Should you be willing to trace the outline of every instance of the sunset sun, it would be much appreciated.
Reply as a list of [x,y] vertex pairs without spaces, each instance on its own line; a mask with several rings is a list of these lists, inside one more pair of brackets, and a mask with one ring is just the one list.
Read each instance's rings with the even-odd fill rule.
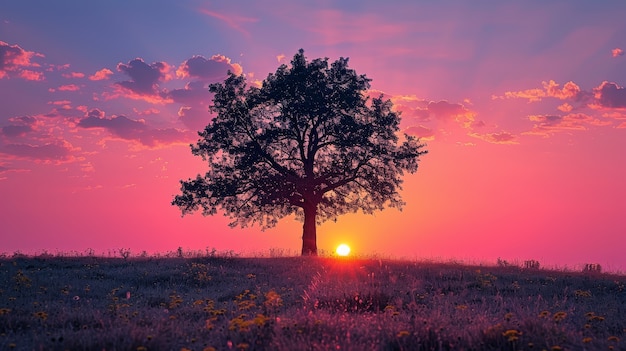
[[351,250],[349,246],[345,244],[340,244],[336,249],[336,251],[337,255],[342,256],[348,256]]

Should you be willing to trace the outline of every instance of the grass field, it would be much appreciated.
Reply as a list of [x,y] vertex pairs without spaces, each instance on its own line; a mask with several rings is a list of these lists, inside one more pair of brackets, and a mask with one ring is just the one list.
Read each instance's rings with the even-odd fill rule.
[[608,274],[524,269],[518,267],[484,266],[374,259],[281,257],[275,258],[247,258],[210,256],[155,258],[56,257],[43,255],[36,257],[4,257],[0,262],[0,350],[354,350],[626,350],[626,276]]

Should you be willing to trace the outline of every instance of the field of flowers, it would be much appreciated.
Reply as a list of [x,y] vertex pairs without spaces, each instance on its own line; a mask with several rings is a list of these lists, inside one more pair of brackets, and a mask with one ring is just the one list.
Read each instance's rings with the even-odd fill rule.
[[468,266],[462,264],[330,257],[310,258],[295,257],[249,258],[211,256],[203,257],[57,257],[49,256],[27,257],[19,256],[0,258],[0,350],[395,350],[626,350],[626,276],[608,274],[524,269],[512,266]]

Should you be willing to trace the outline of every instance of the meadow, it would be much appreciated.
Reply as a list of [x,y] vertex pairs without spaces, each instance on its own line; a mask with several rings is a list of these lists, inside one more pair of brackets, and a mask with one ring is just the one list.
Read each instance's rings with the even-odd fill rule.
[[31,257],[17,255],[0,257],[0,350],[390,350],[626,350],[626,276],[607,273],[528,269],[506,264],[486,266],[369,258],[307,257],[268,257],[246,258],[220,254],[188,255],[180,252],[172,257],[99,257],[88,255],[77,257],[42,255]]

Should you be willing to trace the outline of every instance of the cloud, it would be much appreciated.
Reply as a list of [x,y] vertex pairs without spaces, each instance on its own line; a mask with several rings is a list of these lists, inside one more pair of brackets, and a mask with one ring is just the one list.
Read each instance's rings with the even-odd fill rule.
[[497,144],[518,144],[516,136],[508,132],[502,132],[488,133],[484,134],[474,133],[469,133],[468,135],[482,140],[490,143]]
[[436,102],[429,102],[427,106],[427,110],[430,115],[431,116],[437,119],[446,121],[454,119],[459,122],[470,122],[474,120],[475,113],[471,111],[465,107],[461,104],[455,103],[450,103],[444,100]]
[[423,140],[430,141],[434,140],[435,138],[435,134],[433,130],[427,127],[420,125],[416,126],[412,126],[408,128],[406,128],[403,132],[409,135],[415,136]]
[[245,17],[236,15],[226,14],[216,12],[205,9],[200,9],[199,12],[209,16],[220,20],[224,22],[231,28],[247,36],[251,36],[249,32],[243,28],[244,24],[249,23],[253,23],[259,20],[256,18]]
[[598,87],[593,89],[594,97],[596,101],[593,107],[598,108],[626,108],[626,89],[617,85],[616,83],[604,81]]
[[84,73],[76,72],[71,72],[69,73],[65,73],[61,75],[65,78],[71,79],[69,78],[84,78],[85,76],[85,74]]
[[548,97],[564,100],[570,99],[573,100],[580,100],[582,92],[578,85],[571,81],[567,82],[561,89],[560,85],[553,80],[546,82],[542,82],[542,89],[538,88],[529,89],[518,91],[511,91],[505,92],[503,96],[492,96],[492,99],[504,99],[517,98],[526,99],[530,102],[536,102]]
[[188,78],[188,77],[201,79],[201,80],[214,82],[223,80],[226,76],[227,72],[230,71],[236,75],[241,75],[243,71],[241,65],[231,63],[231,59],[221,55],[214,55],[208,60],[202,56],[194,56],[181,64],[176,71],[176,75],[181,78]]
[[113,73],[112,71],[106,68],[100,69],[102,70],[97,71],[92,75],[88,77],[88,79],[94,81],[105,80],[109,79],[109,77],[114,74]]
[[0,129],[1,134],[7,137],[12,137],[23,136],[30,132],[34,130],[34,126],[35,126],[37,122],[35,117],[27,116],[17,117],[9,118],[10,125],[4,126]]
[[211,95],[209,91],[206,83],[202,81],[196,81],[187,83],[183,89],[175,89],[170,91],[166,96],[170,99],[176,102],[189,105],[207,105],[211,100]]
[[74,84],[70,84],[68,85],[63,85],[58,87],[57,90],[62,91],[76,91],[80,90],[80,87]]
[[3,135],[10,137],[22,136],[33,130],[32,126],[28,125],[8,125],[10,126],[5,126],[0,129]]
[[163,129],[155,129],[151,128],[142,120],[133,120],[123,116],[114,116],[110,118],[105,117],[105,113],[97,108],[88,112],[87,116],[79,121],[78,126],[84,128],[102,128],[108,131],[112,134],[122,139],[136,141],[145,146],[152,147],[163,145],[179,143],[188,143],[193,137],[194,133],[181,131],[173,128]]
[[35,81],[41,81],[45,80],[45,76],[44,76],[43,72],[39,72],[30,70],[24,70],[20,71],[18,76],[26,80]]
[[211,115],[209,114],[208,110],[194,107],[187,106],[183,106],[178,110],[178,115],[181,121],[191,130],[195,130],[195,131],[204,129],[209,123],[211,119]]
[[612,123],[608,121],[603,121],[583,113],[571,113],[563,116],[555,115],[532,115],[528,117],[530,121],[535,122],[535,123],[531,131],[522,134],[526,134],[548,136],[553,133],[568,130],[587,130],[589,126],[606,126]]
[[160,81],[165,81],[171,78],[170,72],[171,66],[164,62],[155,62],[151,64],[147,64],[141,58],[137,58],[128,62],[128,64],[120,63],[117,66],[117,70],[129,76],[131,80],[114,83],[123,90],[124,96],[135,99],[143,99],[150,102],[157,103],[166,103],[158,90]]
[[54,142],[41,145],[21,144],[7,144],[0,147],[0,153],[1,153],[18,158],[23,158],[47,161],[71,161],[75,159],[72,155],[72,151],[77,150],[70,143],[64,140],[59,140]]
[[7,78],[11,76],[16,76],[28,80],[43,80],[43,73],[27,69],[25,68],[39,67],[40,65],[30,61],[36,57],[44,57],[44,55],[22,49],[19,45],[10,45],[6,42],[0,41],[0,79]]
[[619,48],[616,48],[611,51],[612,57],[616,58],[617,57],[625,55],[623,50]]

